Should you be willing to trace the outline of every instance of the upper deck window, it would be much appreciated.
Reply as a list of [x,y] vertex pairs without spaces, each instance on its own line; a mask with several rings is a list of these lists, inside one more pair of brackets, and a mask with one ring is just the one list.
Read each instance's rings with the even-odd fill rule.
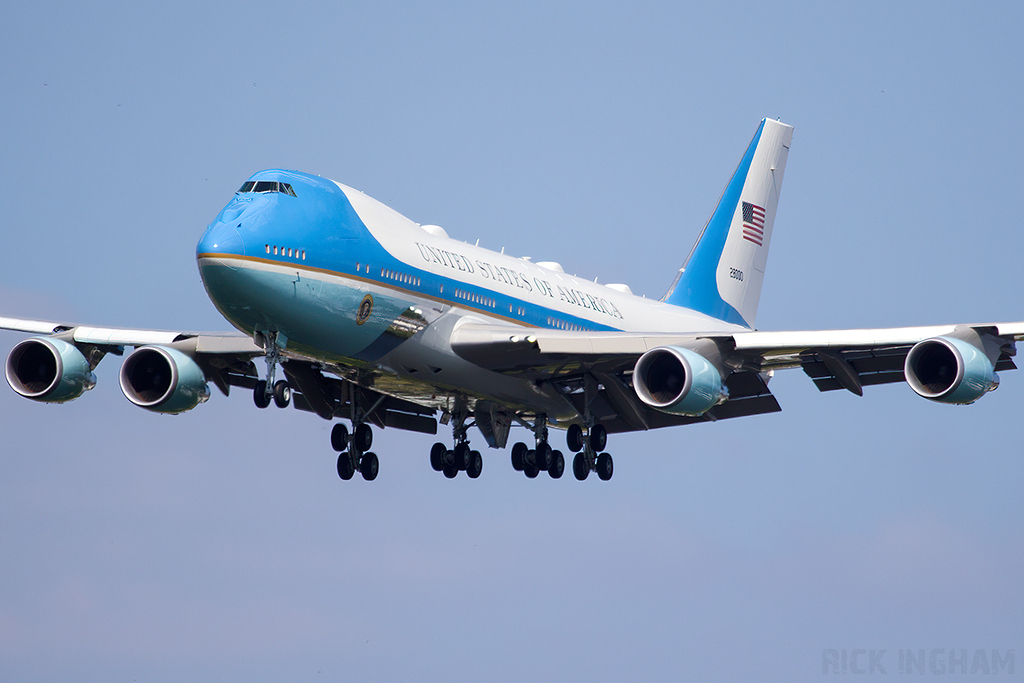
[[287,183],[272,181],[246,181],[238,192],[241,193],[283,193],[295,197],[296,195],[291,185]]

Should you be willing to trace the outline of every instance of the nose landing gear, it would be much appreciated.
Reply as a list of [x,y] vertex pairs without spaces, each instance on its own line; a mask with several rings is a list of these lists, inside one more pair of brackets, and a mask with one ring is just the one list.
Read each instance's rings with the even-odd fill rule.
[[275,381],[277,366],[283,362],[282,356],[277,341],[277,333],[257,334],[257,341],[262,342],[266,351],[265,358],[267,365],[267,380],[258,380],[254,388],[253,397],[255,405],[261,409],[268,407],[272,400],[278,408],[287,408],[291,401],[291,387],[285,379]]

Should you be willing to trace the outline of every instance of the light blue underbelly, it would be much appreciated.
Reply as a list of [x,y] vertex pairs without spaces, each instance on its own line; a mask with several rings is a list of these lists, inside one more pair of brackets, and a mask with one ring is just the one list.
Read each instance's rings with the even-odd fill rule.
[[203,280],[211,299],[229,322],[244,333],[276,331],[286,337],[285,347],[299,346],[320,351],[325,360],[357,360],[372,362],[394,348],[402,340],[389,332],[396,320],[416,302],[413,297],[355,280],[298,273],[283,273],[252,268],[232,262],[207,259],[200,268]]

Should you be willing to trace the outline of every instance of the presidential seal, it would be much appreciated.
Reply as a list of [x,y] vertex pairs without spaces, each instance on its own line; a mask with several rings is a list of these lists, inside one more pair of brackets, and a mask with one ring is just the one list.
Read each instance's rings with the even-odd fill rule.
[[357,313],[356,321],[358,325],[364,324],[369,318],[372,312],[373,306],[373,300],[372,295],[366,293],[360,304]]

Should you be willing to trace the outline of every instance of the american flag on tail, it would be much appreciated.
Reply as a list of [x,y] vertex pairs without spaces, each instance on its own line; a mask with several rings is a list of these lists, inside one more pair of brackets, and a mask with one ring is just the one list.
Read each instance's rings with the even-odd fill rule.
[[764,228],[765,212],[764,208],[747,202],[742,202],[743,224],[743,238],[759,246],[762,246],[764,235]]

